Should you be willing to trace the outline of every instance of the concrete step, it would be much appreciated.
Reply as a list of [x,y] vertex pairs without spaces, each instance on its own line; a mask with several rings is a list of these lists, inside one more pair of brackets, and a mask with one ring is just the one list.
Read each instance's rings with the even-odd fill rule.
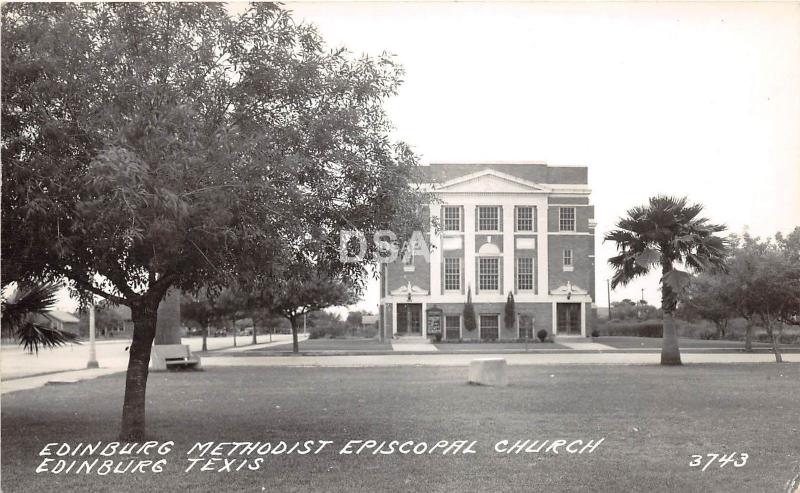
[[390,343],[395,344],[431,344],[430,338],[419,336],[395,336]]

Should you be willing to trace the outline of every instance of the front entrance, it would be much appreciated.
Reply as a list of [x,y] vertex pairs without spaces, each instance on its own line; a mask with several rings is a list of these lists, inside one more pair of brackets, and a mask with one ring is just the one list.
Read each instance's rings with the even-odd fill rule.
[[422,304],[408,303],[397,303],[397,334],[421,334]]
[[581,303],[557,303],[557,333],[561,335],[581,335]]

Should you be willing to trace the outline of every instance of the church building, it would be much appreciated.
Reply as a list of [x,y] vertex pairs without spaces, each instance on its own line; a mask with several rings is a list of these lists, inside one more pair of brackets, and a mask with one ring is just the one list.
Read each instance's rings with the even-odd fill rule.
[[[436,202],[430,204],[426,213],[439,224],[426,233],[431,255],[405,255],[394,262],[381,265],[379,326],[386,338],[427,338],[433,336],[446,340],[506,340],[533,339],[539,330],[546,329],[548,336],[563,335],[589,336],[595,296],[595,223],[586,167],[549,166],[542,163],[483,163],[461,164],[441,163],[421,167],[425,183],[420,184],[434,192]],[[465,324],[463,309],[469,296],[474,306],[475,327],[472,331]],[[504,312],[509,293],[513,293],[515,308],[512,325],[506,326]]]

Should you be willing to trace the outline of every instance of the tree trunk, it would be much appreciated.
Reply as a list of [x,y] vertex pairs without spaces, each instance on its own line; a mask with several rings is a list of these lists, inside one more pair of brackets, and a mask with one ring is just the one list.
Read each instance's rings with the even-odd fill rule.
[[[672,269],[671,261],[662,261],[662,280],[661,284],[662,294],[662,308],[663,312],[662,323],[662,342],[661,365],[668,365],[673,366],[682,364],[680,354],[677,332],[673,315],[677,305],[677,295],[672,289],[663,279]],[[664,247],[662,249],[662,255],[666,255]]]
[[255,345],[257,344],[257,340],[256,327],[255,323],[253,324],[252,333],[252,344]]
[[748,352],[752,352],[752,323],[748,320],[747,322],[745,338],[745,351]]
[[664,312],[663,319],[662,349],[661,356],[661,365],[682,365],[679,347],[677,332],[673,316],[671,312]]
[[158,300],[154,302],[147,300],[131,307],[134,328],[132,342],[129,351],[129,362],[126,377],[126,382],[120,436],[120,441],[137,442],[143,441],[145,433],[145,421],[146,387],[149,370],[149,363],[153,342],[156,332]]
[[289,319],[291,325],[293,340],[293,353],[299,353],[298,330],[296,318],[293,317]]
[[209,350],[207,348],[207,341],[209,330],[208,324],[206,324],[203,331],[202,340],[202,346],[201,351],[205,352],[205,351]]
[[766,326],[767,333],[770,337],[775,358],[777,363],[783,363],[782,356],[779,346],[778,336],[772,328],[771,324],[767,321]]

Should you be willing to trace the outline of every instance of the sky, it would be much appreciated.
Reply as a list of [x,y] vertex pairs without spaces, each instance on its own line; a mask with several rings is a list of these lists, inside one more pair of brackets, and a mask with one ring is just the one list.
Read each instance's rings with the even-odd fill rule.
[[[405,83],[386,107],[396,128],[395,137],[411,144],[424,163],[447,161],[543,161],[553,165],[587,165],[597,224],[597,305],[607,306],[606,281],[612,274],[605,261],[615,253],[614,244],[602,243],[602,237],[626,211],[658,193],[686,196],[705,205],[705,215],[714,222],[726,224],[731,232],[770,236],[800,224],[800,28],[800,3],[688,3],[381,2],[288,2],[296,18],[316,24],[329,46],[348,48],[355,55],[391,52],[406,69]],[[611,300],[644,298],[653,305],[660,305],[657,273],[613,290]],[[377,283],[372,283],[359,307],[374,311],[378,302]]]
[[[537,161],[555,165],[587,165],[597,225],[597,305],[607,307],[606,280],[612,275],[604,260],[615,254],[613,244],[602,243],[602,237],[627,210],[660,193],[684,196],[705,205],[705,216],[735,232],[767,237],[800,225],[800,26],[800,3],[738,3],[392,2],[287,2],[296,20],[315,24],[330,47],[346,47],[356,56],[391,52],[405,68],[405,82],[386,107],[395,127],[395,138],[408,142],[421,157],[421,162]],[[644,298],[653,305],[660,304],[657,273],[612,291],[611,300]],[[375,311],[378,300],[377,282],[372,282],[357,308]],[[231,4],[232,13],[243,8],[242,4]]]

